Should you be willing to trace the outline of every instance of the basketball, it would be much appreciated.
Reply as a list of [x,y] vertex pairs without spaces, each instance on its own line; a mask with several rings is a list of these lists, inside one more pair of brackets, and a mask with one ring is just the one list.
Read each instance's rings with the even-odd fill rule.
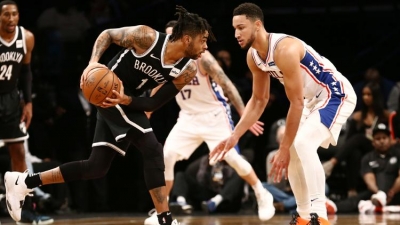
[[94,68],[88,72],[87,78],[83,85],[82,91],[85,98],[92,104],[97,105],[104,102],[107,97],[116,98],[112,91],[113,90],[120,91],[121,86],[118,78],[115,73],[107,68],[102,67],[98,67]]

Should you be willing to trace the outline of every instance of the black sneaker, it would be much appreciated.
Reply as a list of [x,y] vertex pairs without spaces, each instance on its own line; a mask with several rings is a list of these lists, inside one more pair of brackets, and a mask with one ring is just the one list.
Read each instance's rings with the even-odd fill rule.
[[21,216],[21,220],[16,224],[23,225],[43,225],[52,224],[54,223],[54,219],[48,216],[46,216],[40,215],[28,210],[23,210]]

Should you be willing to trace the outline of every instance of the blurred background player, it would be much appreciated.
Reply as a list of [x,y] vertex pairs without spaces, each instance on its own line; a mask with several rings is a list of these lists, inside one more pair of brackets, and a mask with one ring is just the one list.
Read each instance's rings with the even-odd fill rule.
[[[24,142],[29,137],[27,130],[30,124],[32,116],[32,102],[31,95],[32,75],[30,66],[32,53],[34,46],[34,35],[29,31],[18,25],[19,19],[19,13],[17,5],[14,1],[0,1],[0,54],[1,58],[0,63],[0,138],[5,144],[8,149],[11,160],[11,171],[24,172],[27,168],[25,160],[25,155]],[[31,224],[34,222],[37,224],[48,224],[53,223],[53,219],[45,216],[41,216],[34,213],[32,208],[31,197],[26,197],[27,201],[22,211],[22,215],[21,224]],[[23,101],[21,104],[19,89],[22,89]]]

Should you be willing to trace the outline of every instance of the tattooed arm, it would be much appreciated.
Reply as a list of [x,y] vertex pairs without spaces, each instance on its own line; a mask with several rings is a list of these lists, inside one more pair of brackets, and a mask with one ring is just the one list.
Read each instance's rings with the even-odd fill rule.
[[217,84],[221,86],[225,94],[228,98],[239,114],[240,116],[243,114],[245,107],[241,97],[237,89],[228,77],[215,59],[210,52],[206,51],[207,52],[203,53],[201,59],[200,57],[199,70],[203,73],[209,75]]
[[187,84],[191,81],[196,74],[197,70],[196,63],[192,61],[183,72],[182,70],[182,74],[173,80],[172,82],[168,82],[161,86],[161,88],[151,97],[139,97],[123,96],[124,100],[121,101],[121,104],[127,105],[131,108],[136,110],[145,111],[150,112],[148,111],[153,111],[157,109],[163,105],[171,99]]
[[136,53],[140,54],[144,52],[152,45],[155,40],[156,36],[156,31],[150,27],[142,25],[137,26],[125,27],[113,29],[108,29],[103,31],[98,37],[95,42],[90,60],[90,62],[98,62],[101,57],[107,48],[113,43],[125,48],[134,49]]

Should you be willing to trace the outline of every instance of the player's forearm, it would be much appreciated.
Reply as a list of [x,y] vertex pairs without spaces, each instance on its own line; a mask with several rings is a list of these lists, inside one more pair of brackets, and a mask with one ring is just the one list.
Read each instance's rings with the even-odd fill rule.
[[395,181],[391,189],[389,190],[391,191],[395,194],[399,193],[400,191],[400,175]]
[[286,127],[284,136],[280,144],[283,150],[284,149],[289,149],[293,143],[299,127],[301,119],[303,108],[303,104],[294,104],[292,102],[289,108],[286,120]]
[[112,39],[109,33],[108,34],[108,30],[105,30],[99,35],[94,44],[93,51],[92,49],[92,54],[90,60],[90,62],[98,62],[103,54],[110,45],[112,43]]
[[227,82],[226,86],[224,89],[224,93],[228,98],[230,102],[235,108],[239,115],[242,116],[244,112],[245,108],[245,106],[241,97],[238,91],[234,85],[230,80],[229,82]]
[[243,115],[242,115],[240,120],[236,126],[233,132],[233,135],[240,137],[260,118],[268,102],[268,99],[255,99],[257,98],[252,97],[247,104],[244,111]]
[[379,189],[376,183],[376,179],[374,174],[372,173],[368,173],[364,175],[364,180],[367,186],[368,190],[369,190],[374,193],[376,193],[380,190]]
[[154,111],[159,108],[166,103],[176,96],[176,95],[179,91],[180,90],[176,89],[173,83],[167,83],[160,88],[154,96],[150,97],[127,97],[129,98],[121,103],[135,110],[145,111],[147,112]]

